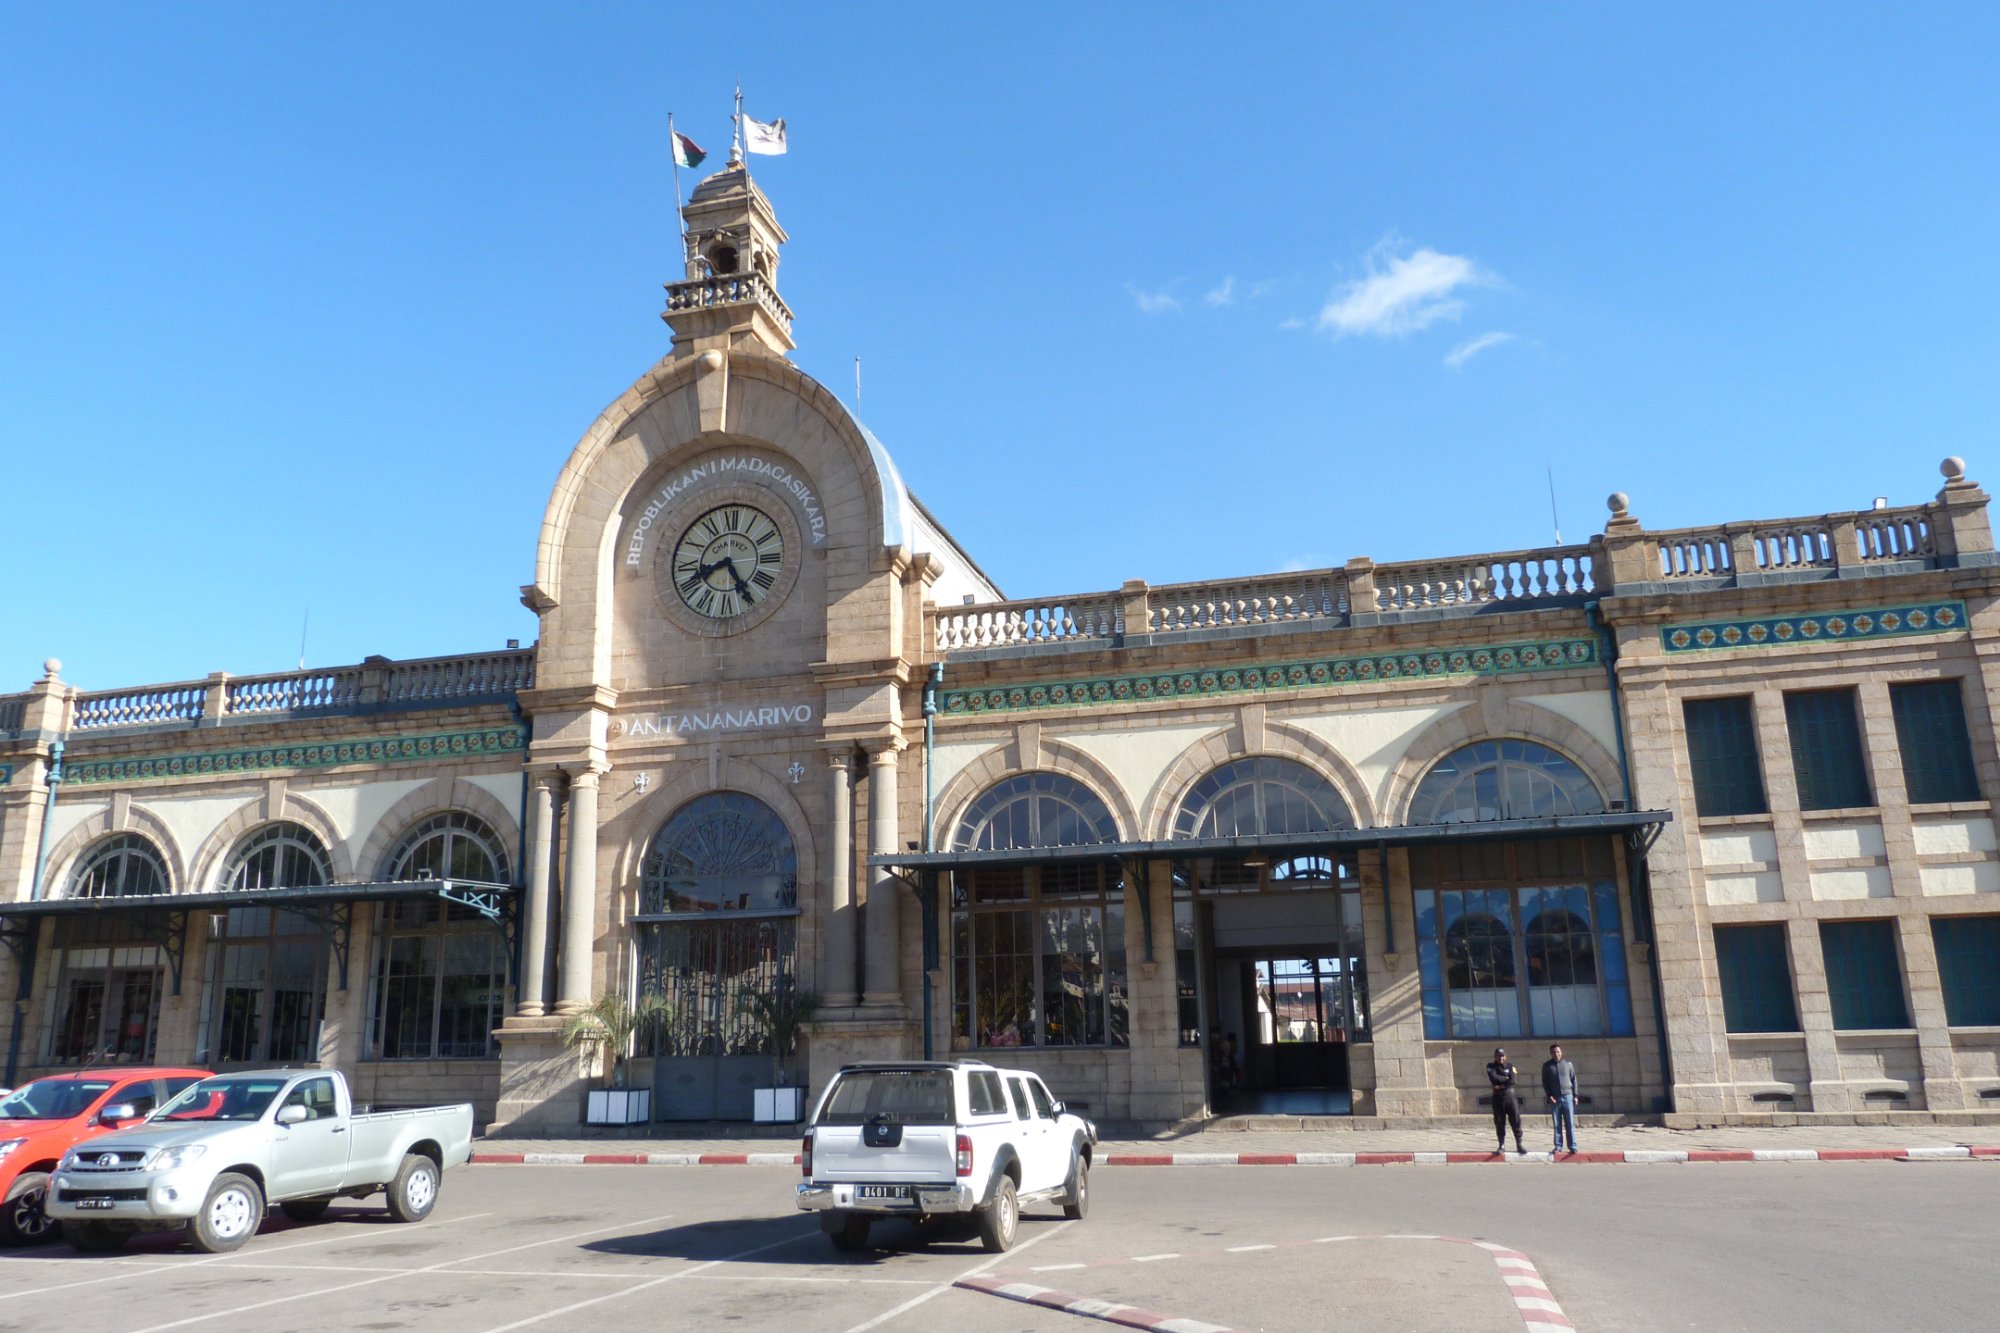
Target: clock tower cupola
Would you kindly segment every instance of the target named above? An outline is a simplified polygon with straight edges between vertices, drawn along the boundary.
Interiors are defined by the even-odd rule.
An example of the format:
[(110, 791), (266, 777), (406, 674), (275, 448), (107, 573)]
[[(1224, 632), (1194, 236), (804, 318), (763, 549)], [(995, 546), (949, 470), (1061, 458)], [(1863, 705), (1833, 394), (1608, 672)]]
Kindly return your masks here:
[(793, 315), (779, 294), (776, 283), (780, 246), (788, 239), (764, 193), (756, 186), (742, 160), (734, 156), (723, 170), (699, 182), (683, 211), (685, 227), (685, 279), (666, 284), (667, 304), (662, 316), (674, 332), (675, 353), (689, 354), (710, 349), (760, 351), (783, 356), (795, 347), (791, 332)]

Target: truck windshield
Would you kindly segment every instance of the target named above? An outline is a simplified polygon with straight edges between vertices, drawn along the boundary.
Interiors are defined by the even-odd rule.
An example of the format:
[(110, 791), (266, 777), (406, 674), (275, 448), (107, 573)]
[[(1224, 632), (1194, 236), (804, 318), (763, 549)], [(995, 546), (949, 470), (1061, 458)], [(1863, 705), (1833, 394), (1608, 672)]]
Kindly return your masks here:
[(841, 1075), (818, 1121), (826, 1125), (859, 1125), (878, 1120), (896, 1124), (946, 1125), (954, 1123), (951, 1074), (946, 1070), (861, 1070)]
[(282, 1078), (249, 1078), (238, 1076), (221, 1076), (202, 1080), (190, 1086), (154, 1114), (152, 1119), (185, 1122), (228, 1120), (253, 1121), (261, 1116), (285, 1084)]
[(89, 1081), (69, 1079), (46, 1079), (29, 1083), (0, 1101), (0, 1119), (66, 1119), (83, 1113), (96, 1098), (114, 1086), (111, 1081)]

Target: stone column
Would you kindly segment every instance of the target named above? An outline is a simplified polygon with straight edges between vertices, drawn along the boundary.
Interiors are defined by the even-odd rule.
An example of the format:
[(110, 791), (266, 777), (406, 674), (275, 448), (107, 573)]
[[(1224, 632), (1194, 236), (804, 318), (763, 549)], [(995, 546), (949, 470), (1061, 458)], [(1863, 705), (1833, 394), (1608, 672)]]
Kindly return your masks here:
[(567, 843), (568, 856), (564, 884), (561, 943), (556, 1013), (567, 1016), (587, 1009), (592, 1002), (592, 968), (597, 894), (596, 871), (598, 772), (587, 767), (572, 776)]
[[(899, 930), (902, 883), (887, 871), (872, 871), (865, 911), (867, 938), (865, 964), (864, 1003), (894, 1007), (901, 1002)], [(898, 849), (898, 809), (897, 750), (892, 743), (869, 750), (870, 820), (870, 855), (894, 854)]]
[(856, 1003), (856, 920), (853, 869), (853, 780), (850, 751), (843, 747), (828, 753), (829, 807), (828, 885), (824, 904), (821, 990), (828, 1006), (843, 1007)]
[(532, 780), (529, 819), (529, 867), (519, 935), (520, 967), (516, 1012), (525, 1017), (543, 1016), (546, 1001), (545, 964), (552, 865), (551, 846), (554, 811), (554, 797), (551, 775), (538, 775)]

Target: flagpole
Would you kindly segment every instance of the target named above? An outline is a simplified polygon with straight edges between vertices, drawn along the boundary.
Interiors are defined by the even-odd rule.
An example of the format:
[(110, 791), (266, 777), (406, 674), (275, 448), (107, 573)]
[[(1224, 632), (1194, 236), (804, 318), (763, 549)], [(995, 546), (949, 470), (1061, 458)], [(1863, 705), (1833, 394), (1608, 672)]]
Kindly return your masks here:
[(680, 146), (675, 136), (673, 114), (670, 110), (669, 117), (670, 159), (673, 169), (673, 181), (677, 217), (681, 241), (685, 251), (686, 228), (679, 175)]
[(733, 131), (731, 157), (732, 162), (742, 163), (742, 95), (739, 81), (735, 88), (734, 105)]

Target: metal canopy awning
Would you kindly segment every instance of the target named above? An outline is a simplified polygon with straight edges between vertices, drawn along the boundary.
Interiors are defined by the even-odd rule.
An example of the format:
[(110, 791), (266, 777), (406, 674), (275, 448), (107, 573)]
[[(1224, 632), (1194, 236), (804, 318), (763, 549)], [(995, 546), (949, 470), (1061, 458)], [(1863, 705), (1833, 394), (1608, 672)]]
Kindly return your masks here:
[(1262, 852), (1300, 855), (1363, 848), (1633, 832), (1671, 822), (1671, 812), (1651, 810), (1454, 823), (1332, 830), (1307, 834), (1272, 834), (1223, 838), (1192, 838), (998, 850), (969, 850), (923, 853), (912, 851), (871, 855), (867, 863), (871, 868), (918, 871), (1132, 860), (1191, 859)]
[(519, 886), (467, 880), (419, 879), (214, 892), (52, 899), (0, 904), (0, 940), (25, 963), (30, 959), (33, 936), (41, 918), (67, 919), (82, 916), (118, 916), (132, 919), (137, 931), (161, 946), (169, 965), (172, 995), (180, 995), (188, 922), (196, 912), (218, 913), (244, 907), (269, 907), (297, 913), (312, 920), (327, 936), (336, 956), (340, 990), (347, 990), (353, 907), (360, 903), (434, 898), (473, 909), (500, 928), (505, 938), (511, 981), (517, 966), (515, 942)]

